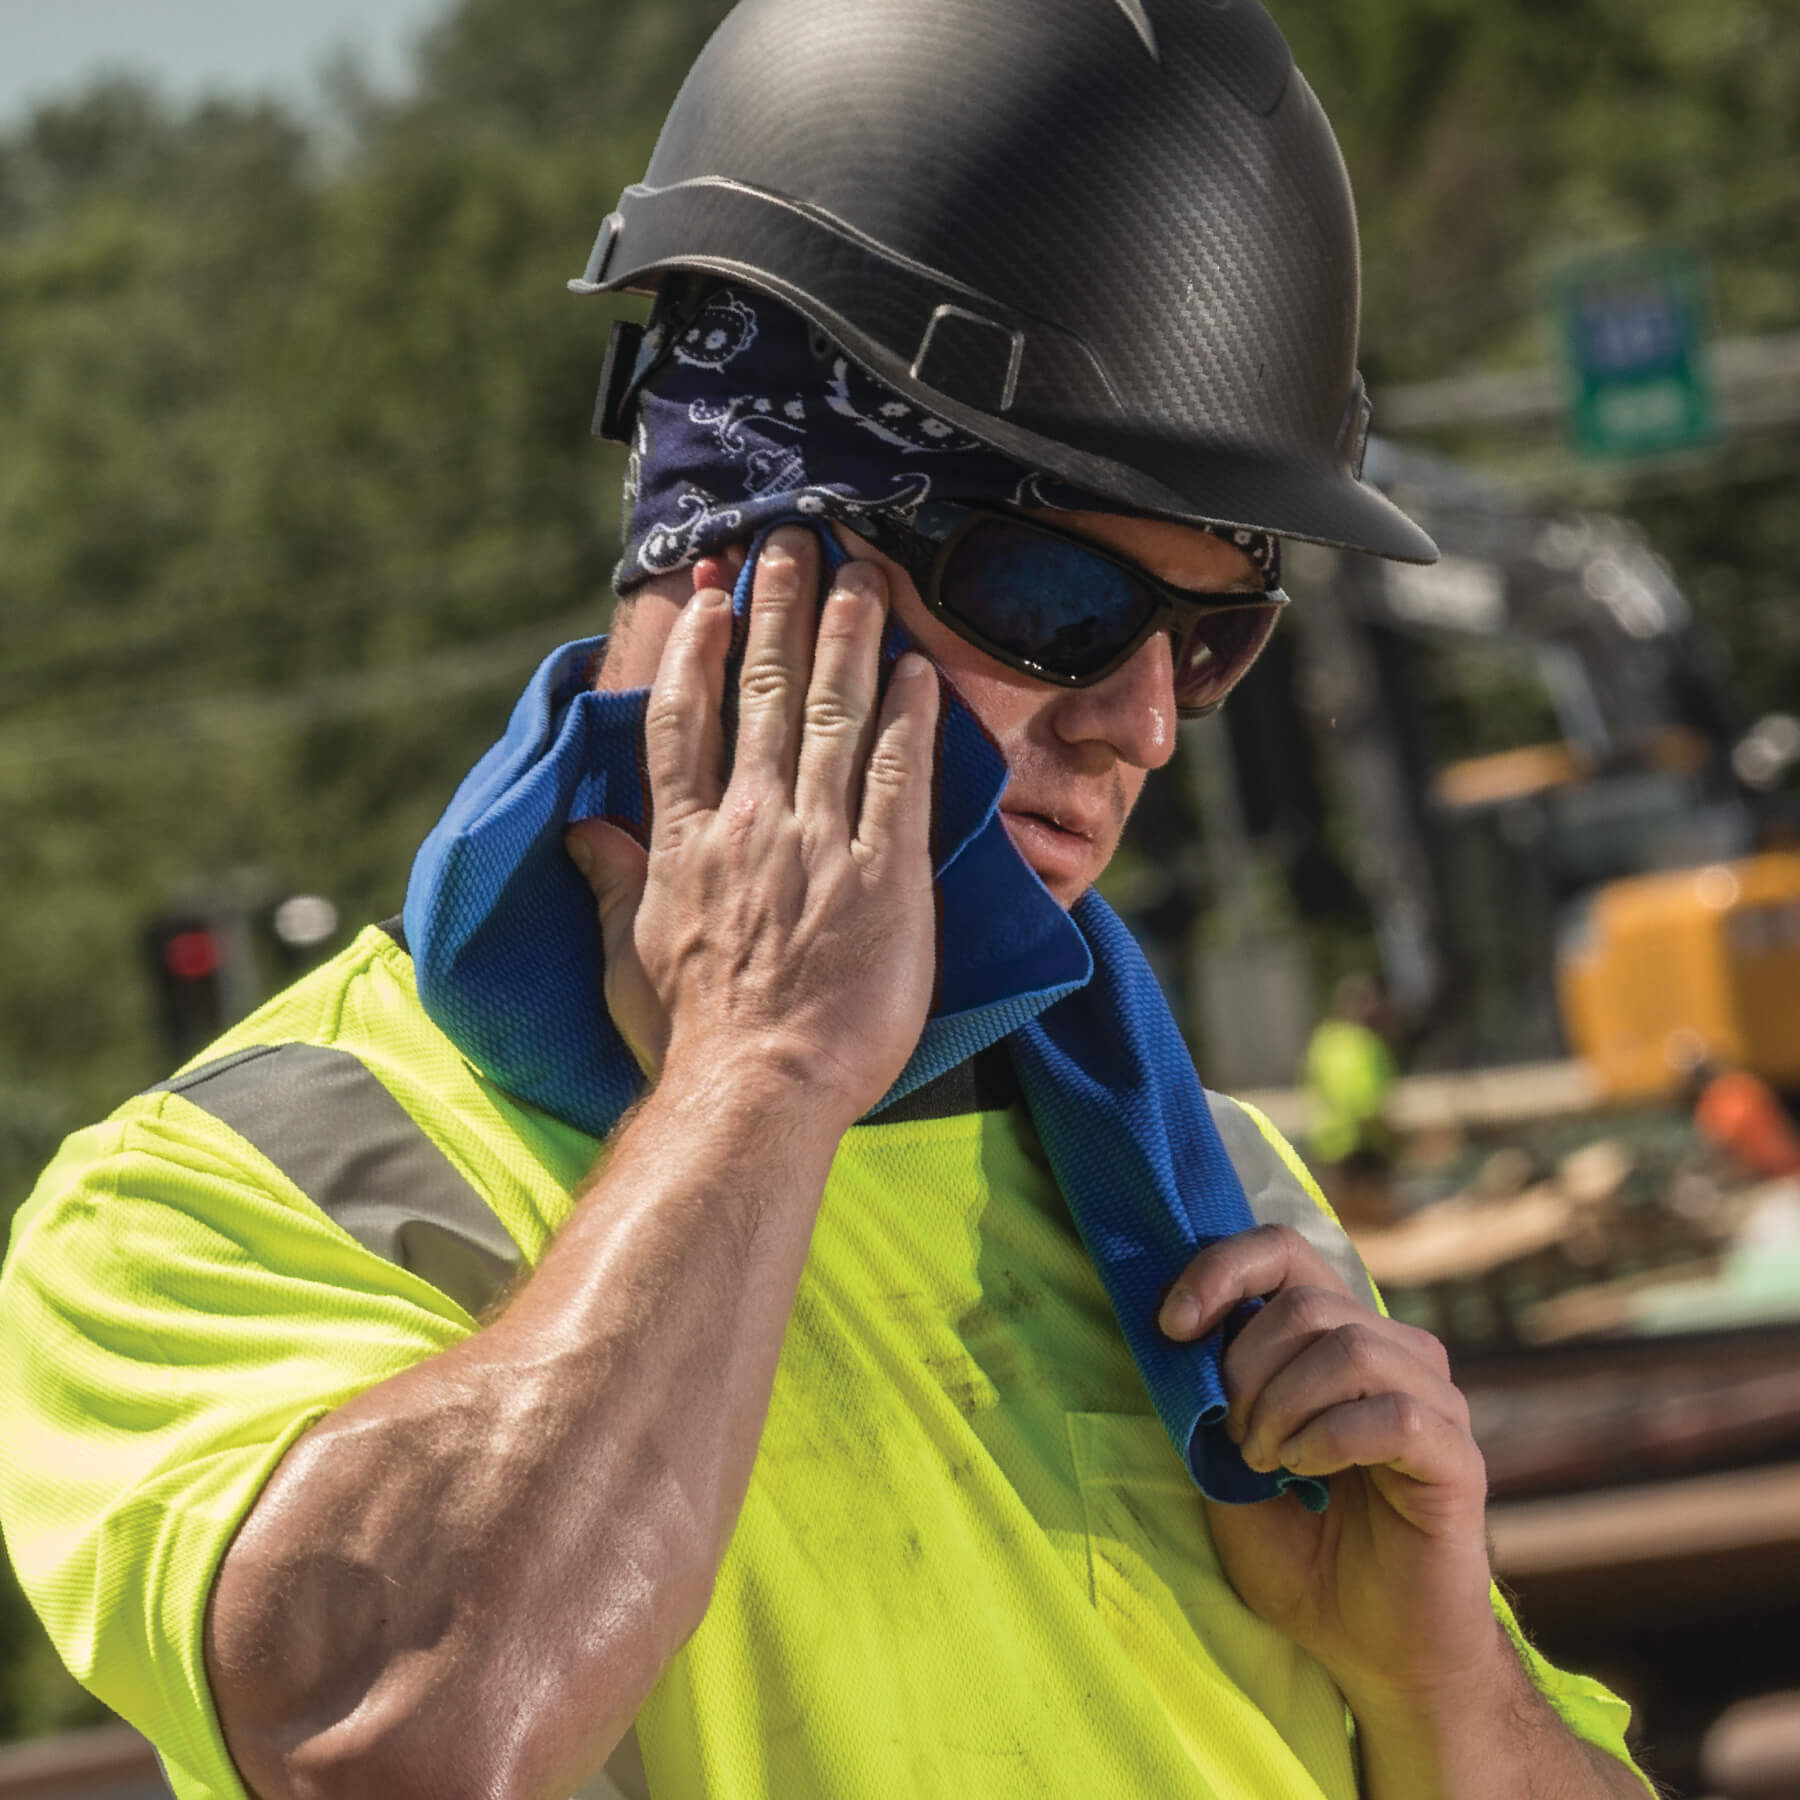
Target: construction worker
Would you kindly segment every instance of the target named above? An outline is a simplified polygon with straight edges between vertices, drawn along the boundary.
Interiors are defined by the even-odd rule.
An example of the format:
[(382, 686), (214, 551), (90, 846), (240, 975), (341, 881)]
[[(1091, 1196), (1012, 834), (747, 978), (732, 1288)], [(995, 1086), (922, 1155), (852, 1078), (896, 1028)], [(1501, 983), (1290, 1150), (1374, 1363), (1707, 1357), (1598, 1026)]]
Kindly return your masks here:
[(1334, 991), (1331, 1008), (1309, 1039), (1304, 1062), (1304, 1082), (1308, 1105), (1307, 1144), (1312, 1164), (1336, 1213), (1352, 1225), (1380, 1225), (1392, 1220), (1388, 1182), (1394, 1141), (1386, 1110), (1398, 1076), (1392, 1051), (1382, 1027), (1386, 1011), (1380, 986), (1369, 974), (1358, 972), (1342, 977)]
[(965, 1795), (1601, 1796), (1640, 1793), (1615, 1698), (1530, 1651), (1488, 1581), (1481, 1459), (1436, 1340), (1387, 1318), (1289, 1150), (1248, 1110), (1203, 1094), (1142, 957), (1092, 890), (1149, 771), (1170, 758), (1178, 715), (1219, 705), (1274, 627), (1282, 534), (1425, 559), (1430, 541), (1361, 481), (1354, 218), (1331, 133), (1269, 18), (1246, 0), (748, 0), (723, 25), (678, 98), (650, 170), (601, 230), (582, 290), (658, 289), (649, 334), (617, 340), (601, 418), (635, 443), (616, 634), (553, 654), (419, 856), (402, 921), (359, 942), (59, 1155), (20, 1217), (0, 1291), (1, 1514), (21, 1577), (72, 1669), (155, 1740), (180, 1796)]
[(1788, 1109), (1770, 1085), (1748, 1069), (1724, 1066), (1704, 1055), (1688, 1070), (1686, 1088), (1697, 1133), (1737, 1171), (1757, 1181), (1783, 1180), (1800, 1174), (1800, 1134)]

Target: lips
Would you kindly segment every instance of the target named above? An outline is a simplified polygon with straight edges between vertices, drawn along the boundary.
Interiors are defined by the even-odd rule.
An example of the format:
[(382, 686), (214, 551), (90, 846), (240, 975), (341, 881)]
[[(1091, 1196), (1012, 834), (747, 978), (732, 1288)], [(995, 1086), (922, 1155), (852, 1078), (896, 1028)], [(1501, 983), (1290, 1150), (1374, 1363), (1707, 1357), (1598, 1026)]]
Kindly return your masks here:
[(1064, 812), (1054, 815), (1010, 807), (1002, 809), (1001, 816), (1014, 846), (1055, 896), (1065, 905), (1077, 897), (1094, 877), (1095, 828), (1085, 820)]
[(1032, 821), (1060, 835), (1091, 844), (1096, 832), (1077, 817), (1064, 811), (1039, 811), (1025, 807), (1006, 806), (1001, 809), (1003, 816), (1008, 820)]

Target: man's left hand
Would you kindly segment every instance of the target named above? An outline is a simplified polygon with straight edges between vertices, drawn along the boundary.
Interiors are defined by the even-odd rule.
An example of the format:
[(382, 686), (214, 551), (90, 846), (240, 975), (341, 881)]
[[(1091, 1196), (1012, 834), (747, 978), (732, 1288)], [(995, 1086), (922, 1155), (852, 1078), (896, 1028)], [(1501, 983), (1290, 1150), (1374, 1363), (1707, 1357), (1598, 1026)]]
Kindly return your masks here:
[(1214, 1329), (1247, 1299), (1267, 1299), (1223, 1356), (1230, 1408), (1226, 1426), (1252, 1468), (1331, 1477), (1331, 1505), (1317, 1516), (1291, 1498), (1250, 1506), (1209, 1505), (1211, 1531), (1225, 1571), (1248, 1607), (1323, 1663), (1358, 1713), (1440, 1703), (1471, 1683), (1487, 1682), (1511, 1655), (1491, 1610), (1485, 1524), (1486, 1471), (1443, 1346), (1429, 1333), (1384, 1317), (1351, 1294), (1329, 1264), (1295, 1231), (1270, 1225), (1220, 1241), (1198, 1256), (1173, 1287), (1160, 1316), (1167, 1336), (1185, 1342)]

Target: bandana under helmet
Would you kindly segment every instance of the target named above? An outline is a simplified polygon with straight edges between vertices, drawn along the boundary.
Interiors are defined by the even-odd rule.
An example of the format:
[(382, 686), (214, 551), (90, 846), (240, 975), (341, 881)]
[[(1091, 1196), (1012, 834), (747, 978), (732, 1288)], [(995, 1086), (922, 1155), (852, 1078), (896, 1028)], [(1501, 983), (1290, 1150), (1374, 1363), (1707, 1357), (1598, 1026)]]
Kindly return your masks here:
[[(667, 359), (640, 391), (623, 499), (625, 551), (613, 578), (617, 592), (682, 567), (795, 513), (834, 519), (855, 527), (857, 514), (893, 512), (908, 516), (929, 499), (1108, 513), (1135, 512), (1014, 461), (922, 408), (870, 375), (792, 309), (755, 291), (721, 285), (686, 322), (661, 302), (652, 323), (672, 333)], [(1265, 532), (1198, 526), (1244, 551), (1271, 587), (1279, 585), (1279, 541)]]

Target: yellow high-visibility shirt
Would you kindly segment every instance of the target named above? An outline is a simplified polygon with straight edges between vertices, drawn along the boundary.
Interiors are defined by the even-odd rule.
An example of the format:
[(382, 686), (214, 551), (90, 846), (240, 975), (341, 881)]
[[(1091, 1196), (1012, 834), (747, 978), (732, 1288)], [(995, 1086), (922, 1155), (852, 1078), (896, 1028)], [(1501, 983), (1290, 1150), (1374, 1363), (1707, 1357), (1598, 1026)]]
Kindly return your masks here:
[[(1021, 1108), (855, 1127), (838, 1154), (794, 1310), (746, 1503), (705, 1620), (639, 1713), (637, 1733), (656, 1800), (888, 1800), (889, 1796), (1195, 1795), (1196, 1800), (1351, 1800), (1355, 1747), (1341, 1699), (1323, 1670), (1239, 1604), (1214, 1557), (1202, 1504), (1160, 1426)], [(24, 1586), (74, 1674), (158, 1744), (181, 1800), (243, 1800), (207, 1688), (201, 1649), (204, 1608), (217, 1565), (276, 1462), (308, 1424), (357, 1393), (464, 1338), (512, 1263), (536, 1261), (600, 1150), (593, 1139), (507, 1098), (470, 1067), (420, 1010), (406, 953), (374, 930), (226, 1037), (183, 1077), (69, 1140), (18, 1217), (0, 1288), (0, 1518)], [(1596, 1683), (1556, 1671), (1522, 1647), (1531, 1676), (1576, 1733), (1622, 1758), (1626, 1708)], [(1290, 1151), (1271, 1136), (1261, 1179), (1312, 1205)]]

